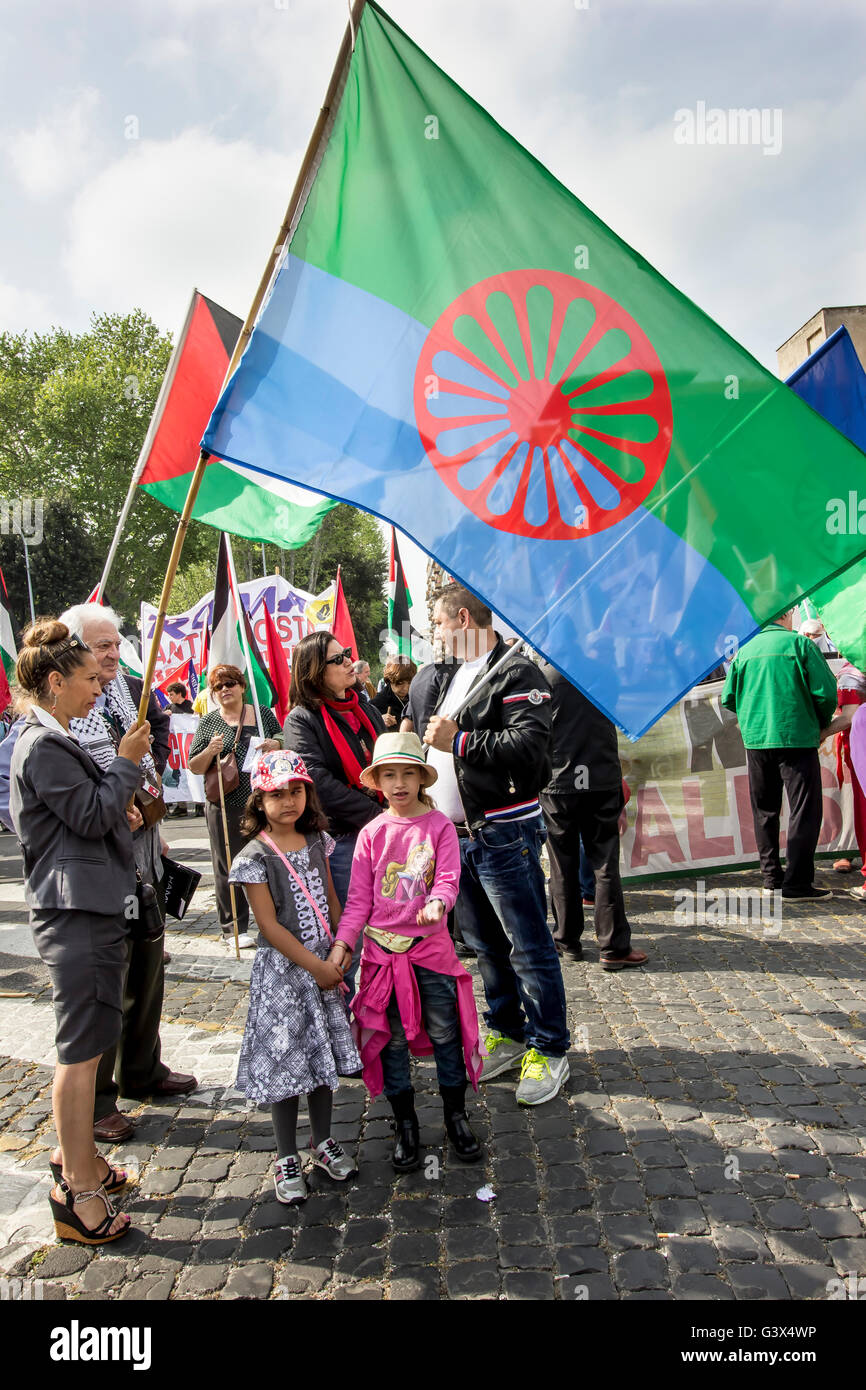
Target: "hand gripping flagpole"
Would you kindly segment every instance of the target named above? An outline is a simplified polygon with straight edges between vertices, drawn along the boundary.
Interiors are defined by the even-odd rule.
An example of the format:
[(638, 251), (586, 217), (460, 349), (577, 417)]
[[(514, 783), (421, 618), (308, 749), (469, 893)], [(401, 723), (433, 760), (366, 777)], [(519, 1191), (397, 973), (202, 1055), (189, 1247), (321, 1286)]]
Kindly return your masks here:
[[(367, 0), (354, 0), (350, 13), (350, 23), (345, 32), (325, 97), (292, 192), (286, 213), (251, 306), (228, 365), (223, 384), (224, 389), (249, 341), (257, 316), (302, 212), (336, 113), (354, 47), (355, 39)], [(208, 453), (202, 451), (193, 474), (177, 530), (163, 586), (142, 687), (142, 697), (138, 714), (138, 725), (144, 722), (171, 593), (188, 527), (209, 457)]]

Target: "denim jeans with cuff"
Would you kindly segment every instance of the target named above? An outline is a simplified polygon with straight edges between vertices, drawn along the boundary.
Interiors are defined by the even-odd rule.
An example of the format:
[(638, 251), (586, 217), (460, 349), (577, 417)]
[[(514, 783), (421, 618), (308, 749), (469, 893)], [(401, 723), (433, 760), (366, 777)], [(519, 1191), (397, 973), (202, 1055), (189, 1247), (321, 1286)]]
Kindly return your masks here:
[(544, 876), (539, 856), (547, 834), (541, 814), (526, 820), (488, 823), (460, 842), (461, 862), (459, 917), (463, 941), (476, 952), (488, 1005), (484, 1021), (491, 1028), (548, 1056), (563, 1057), (569, 1045), (565, 997), (559, 958), (548, 926)]

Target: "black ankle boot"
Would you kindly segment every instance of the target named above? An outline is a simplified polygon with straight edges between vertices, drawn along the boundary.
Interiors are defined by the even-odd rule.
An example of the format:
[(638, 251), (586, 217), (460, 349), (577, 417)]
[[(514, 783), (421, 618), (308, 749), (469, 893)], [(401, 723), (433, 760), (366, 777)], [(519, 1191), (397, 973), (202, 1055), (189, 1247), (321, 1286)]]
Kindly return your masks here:
[(411, 1089), (388, 1098), (394, 1115), (395, 1125), (395, 1141), (392, 1156), (392, 1165), (397, 1173), (415, 1171), (420, 1165), (419, 1126), (414, 1107), (414, 1090)]
[(482, 1156), (482, 1148), (470, 1127), (464, 1106), (465, 1100), (465, 1086), (439, 1086), (443, 1101), (446, 1132), (456, 1155), (462, 1162), (477, 1162)]

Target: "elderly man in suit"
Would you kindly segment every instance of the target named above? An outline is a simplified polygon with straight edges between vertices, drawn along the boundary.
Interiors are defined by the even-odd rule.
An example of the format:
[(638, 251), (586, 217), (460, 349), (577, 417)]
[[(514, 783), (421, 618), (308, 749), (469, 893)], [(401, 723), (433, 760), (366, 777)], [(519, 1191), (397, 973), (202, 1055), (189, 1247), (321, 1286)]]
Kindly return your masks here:
[[(161, 1061), (159, 1030), (164, 991), (163, 941), (129, 942), (129, 966), (124, 993), (122, 1038), (118, 1047), (104, 1052), (97, 1074), (93, 1133), (97, 1139), (118, 1142), (133, 1134), (134, 1124), (116, 1108), (118, 1095), (132, 1098), (183, 1095), (196, 1089), (196, 1077), (174, 1072)], [(117, 617), (110, 608), (86, 603), (67, 610), (59, 620), (87, 643), (97, 660), (102, 697), (86, 719), (72, 719), (69, 729), (104, 771), (116, 758), (119, 740), (136, 721), (143, 682), (122, 672), (119, 665), (121, 639)], [(151, 753), (141, 760), (141, 784), (145, 797), (159, 791), (159, 777), (167, 762), (170, 720), (151, 693), (147, 714), (153, 738)], [(136, 866), (143, 880), (153, 884), (161, 901), (162, 870), (159, 828), (155, 825), (138, 829), (133, 838)]]

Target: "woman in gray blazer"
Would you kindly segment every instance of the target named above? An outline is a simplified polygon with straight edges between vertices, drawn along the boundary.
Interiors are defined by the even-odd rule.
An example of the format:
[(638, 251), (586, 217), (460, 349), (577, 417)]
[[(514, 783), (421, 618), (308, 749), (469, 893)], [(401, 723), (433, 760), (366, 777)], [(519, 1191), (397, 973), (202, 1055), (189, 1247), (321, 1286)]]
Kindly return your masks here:
[(102, 1053), (120, 1039), (128, 920), (136, 911), (135, 880), (131, 827), (141, 822), (138, 811), (126, 809), (138, 785), (140, 760), (149, 747), (149, 723), (124, 734), (111, 767), (104, 773), (69, 733), (69, 720), (88, 715), (101, 691), (97, 661), (83, 641), (53, 619), (40, 619), (25, 631), (17, 664), (18, 685), (34, 701), (12, 756), (10, 814), (23, 849), (26, 895), (35, 944), (51, 975), (56, 1022), (57, 1065), (53, 1093), (54, 1120), (60, 1146), (59, 1163), (51, 1163), (58, 1182), (50, 1198), (57, 1236), (83, 1244), (103, 1244), (127, 1234), (129, 1217), (117, 1215), (107, 1194), (123, 1186), (127, 1175), (113, 1168), (94, 1150), (92, 1126), (96, 1072)]

